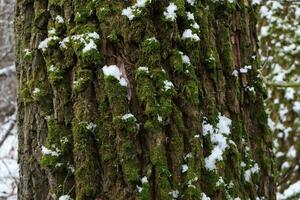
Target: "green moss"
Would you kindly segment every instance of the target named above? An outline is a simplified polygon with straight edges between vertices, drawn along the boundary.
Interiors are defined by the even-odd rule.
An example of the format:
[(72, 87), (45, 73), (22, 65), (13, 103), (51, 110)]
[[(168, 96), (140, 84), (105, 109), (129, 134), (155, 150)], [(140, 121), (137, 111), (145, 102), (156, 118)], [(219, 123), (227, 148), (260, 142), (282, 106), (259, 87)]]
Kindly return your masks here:
[(25, 49), (24, 52), (24, 59), (29, 62), (31, 62), (33, 57), (33, 55), (32, 51), (30, 51), (27, 49)]
[(150, 184), (148, 183), (144, 183), (142, 186), (142, 191), (140, 193), (141, 200), (150, 200), (152, 199), (151, 195), (151, 191)]
[(51, 84), (56, 85), (60, 83), (64, 78), (64, 73), (63, 68), (62, 70), (60, 66), (56, 66), (52, 65), (48, 68), (48, 80), (49, 80)]
[(160, 57), (160, 45), (159, 41), (156, 38), (152, 37), (154, 38), (149, 38), (142, 42), (141, 47), (142, 54), (143, 56), (139, 59), (143, 60), (141, 61), (146, 63), (150, 66), (154, 66), (159, 64), (161, 58)]
[(202, 189), (203, 191), (207, 191), (207, 195), (210, 196), (214, 196), (215, 192), (217, 189), (216, 184), (219, 179), (219, 177), (216, 173), (215, 171), (208, 171), (204, 169), (202, 175), (201, 180), (203, 180)]
[(89, 199), (94, 199), (98, 193), (99, 189), (97, 183), (93, 180), (98, 174), (97, 170), (99, 166), (97, 159), (96, 160), (94, 156), (93, 145), (92, 147), (93, 141), (92, 132), (87, 127), (87, 123), (83, 122), (73, 121), (73, 125), (74, 147), (74, 152), (76, 164), (75, 176), (76, 184), (76, 195), (77, 193), (76, 199), (80, 200)]
[(31, 96), (31, 92), (27, 86), (26, 85), (22, 87), (19, 93), (21, 98), (22, 98), (25, 103), (29, 103), (34, 100), (33, 99)]
[(176, 15), (177, 13), (177, 15), (182, 17), (186, 15), (185, 2), (185, 0), (173, 0), (173, 1), (177, 7)]
[(127, 105), (127, 88), (121, 85), (120, 84), (119, 80), (112, 76), (106, 76), (102, 75), (104, 76), (105, 86), (105, 90), (107, 94), (111, 107), (112, 107), (114, 116), (117, 116), (127, 113), (126, 106), (124, 105)]
[(71, 43), (74, 50), (80, 63), (83, 67), (88, 64), (90, 68), (93, 63), (95, 65), (100, 63), (102, 59), (102, 55), (100, 53), (98, 49), (98, 45), (100, 40), (100, 36), (97, 33), (97, 29), (94, 24), (87, 24), (83, 26), (78, 26), (72, 29), (71, 32), (76, 34), (71, 37)]
[(93, 1), (88, 1), (76, 0), (74, 1), (75, 17), (75, 21), (78, 23), (82, 23), (87, 22), (90, 17), (94, 14), (95, 10), (94, 11), (95, 6), (95, 2)]
[(205, 61), (205, 63), (209, 70), (213, 70), (216, 69), (216, 61), (215, 56), (212, 50), (210, 50), (205, 53), (207, 53)]
[(107, 18), (111, 13), (111, 9), (110, 11), (109, 4), (106, 2), (96, 2), (97, 5), (96, 10), (96, 14), (99, 21), (102, 22), (105, 20), (107, 20)]
[(184, 72), (184, 66), (181, 55), (179, 50), (175, 49), (172, 52), (171, 62), (172, 68), (173, 66), (176, 72), (180, 72), (180, 73)]
[(48, 6), (50, 7), (53, 6), (57, 6), (62, 7), (65, 1), (63, 0), (49, 0), (48, 2)]
[(76, 72), (76, 79), (73, 83), (73, 89), (76, 94), (77, 94), (84, 91), (91, 83), (93, 79), (93, 74), (91, 70), (87, 70), (88, 69), (84, 70), (80, 70)]
[(117, 32), (118, 31), (114, 30), (106, 37), (112, 42), (117, 42), (118, 41), (118, 37)]
[(55, 169), (56, 164), (59, 163), (60, 159), (59, 157), (55, 156), (47, 155), (43, 155), (40, 161), (41, 166), (51, 168), (52, 170)]
[(189, 102), (195, 105), (199, 104), (199, 91), (198, 84), (196, 80), (191, 80), (187, 82), (186, 85), (183, 86), (183, 93)]
[(159, 166), (157, 168), (156, 166), (157, 174), (157, 180), (156, 180), (158, 184), (158, 197), (159, 199), (172, 200), (172, 198), (169, 193), (170, 193), (171, 189), (170, 180), (171, 174), (167, 168), (168, 167)]

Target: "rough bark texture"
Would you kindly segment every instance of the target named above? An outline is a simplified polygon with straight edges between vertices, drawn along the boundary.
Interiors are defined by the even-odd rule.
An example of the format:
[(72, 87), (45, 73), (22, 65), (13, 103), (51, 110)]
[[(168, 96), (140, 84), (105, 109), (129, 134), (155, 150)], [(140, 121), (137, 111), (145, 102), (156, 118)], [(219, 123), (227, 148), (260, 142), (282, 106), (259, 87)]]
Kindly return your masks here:
[[(194, 6), (183, 0), (173, 0), (177, 7), (177, 18), (173, 21), (166, 18), (163, 14), (170, 2), (165, 0), (154, 0), (147, 2), (145, 7), (131, 7), (137, 11), (133, 20), (121, 15), (122, 10), (136, 3), (135, 1), (111, 0), (18, 0), (16, 8), (17, 70), (19, 87), (18, 110), (19, 152), (20, 174), (19, 199), (57, 199), (64, 194), (78, 200), (103, 199), (117, 200), (122, 199), (199, 199), (207, 196), (216, 200), (238, 198), (245, 199), (258, 197), (268, 199), (275, 199), (274, 171), (272, 149), (272, 138), (267, 126), (267, 117), (263, 104), (264, 90), (257, 75), (259, 64), (257, 60), (257, 44), (255, 31), (256, 19), (256, 11), (247, 0), (230, 3), (226, 1), (196, 1)], [(226, 139), (227, 147), (216, 162), (216, 169), (209, 169), (206, 165), (207, 159), (219, 143), (213, 140), (213, 132), (203, 134), (203, 126), (209, 124), (216, 128), (223, 118), (231, 119), (230, 134), (221, 136)], [(112, 76), (104, 75), (102, 68), (106, 65), (117, 65), (122, 73), (120, 80)], [(241, 73), (236, 76), (232, 75), (233, 71), (247, 65), (253, 66), (249, 73)], [(195, 35), (191, 38), (183, 39), (182, 34), (187, 29), (191, 29)], [(188, 18), (186, 11), (194, 14), (194, 19)], [(190, 27), (194, 23), (199, 23), (200, 29)], [(95, 42), (96, 48), (86, 48)], [(189, 63), (182, 54), (186, 55), (191, 59)], [(195, 38), (198, 34), (200, 41)]]

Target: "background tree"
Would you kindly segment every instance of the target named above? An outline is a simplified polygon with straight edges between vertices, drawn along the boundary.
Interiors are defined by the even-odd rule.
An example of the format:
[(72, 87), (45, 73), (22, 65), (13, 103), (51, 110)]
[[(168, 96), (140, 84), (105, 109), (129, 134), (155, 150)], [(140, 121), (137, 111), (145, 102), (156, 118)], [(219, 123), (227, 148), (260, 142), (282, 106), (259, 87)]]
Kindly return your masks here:
[(8, 0), (0, 0), (0, 199), (11, 199), (16, 197), (17, 189), (18, 166), (17, 163), (17, 138), (15, 125), (16, 89), (16, 82), (15, 69), (13, 65), (14, 59), (14, 34), (13, 36), (14, 1)]
[(120, 1), (80, 0), (51, 1), (37, 0), (18, 0), (16, 10), (16, 62), (19, 87), (18, 108), (19, 155), (20, 171), (19, 199), (114, 199), (248, 199), (275, 199), (275, 191), (272, 146), (272, 138), (267, 125), (267, 117), (263, 104), (263, 98), (266, 94), (258, 75), (258, 68), (256, 28), (257, 12), (248, 0), (231, 1), (157, 0)]
[(264, 63), (263, 74), (267, 83), (269, 98), (268, 96), (267, 104), (270, 114), (269, 124), (276, 137), (274, 151), (276, 152), (278, 173), (278, 199), (286, 199), (291, 198), (298, 199), (300, 194), (300, 185), (299, 156), (300, 146), (299, 142), (300, 112), (300, 64), (299, 60), (300, 54), (300, 3), (295, 1), (285, 1), (281, 2), (277, 1), (264, 1), (263, 5), (260, 9), (260, 30), (262, 55), (262, 59)]

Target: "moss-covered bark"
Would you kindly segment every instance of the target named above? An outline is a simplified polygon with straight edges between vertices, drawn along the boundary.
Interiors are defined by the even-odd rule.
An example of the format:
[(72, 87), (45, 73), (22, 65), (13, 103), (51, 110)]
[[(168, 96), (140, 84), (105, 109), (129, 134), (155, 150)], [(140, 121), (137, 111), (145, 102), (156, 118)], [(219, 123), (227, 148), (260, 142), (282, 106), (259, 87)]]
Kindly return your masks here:
[[(218, 200), (225, 199), (275, 199), (274, 173), (271, 136), (267, 127), (267, 120), (263, 105), (264, 91), (257, 76), (257, 48), (255, 31), (256, 11), (248, 1), (214, 1), (154, 0), (150, 1), (68, 0), (64, 1), (54, 0), (18, 0), (16, 11), (17, 57), (17, 70), (19, 85), (18, 112), (20, 178), (19, 199), (57, 199), (64, 194), (76, 200), (105, 199), (139, 199), (143, 200), (158, 199), (203, 199), (207, 197)], [(173, 19), (166, 7), (174, 5), (176, 15)], [(249, 71), (244, 74), (242, 69)]]

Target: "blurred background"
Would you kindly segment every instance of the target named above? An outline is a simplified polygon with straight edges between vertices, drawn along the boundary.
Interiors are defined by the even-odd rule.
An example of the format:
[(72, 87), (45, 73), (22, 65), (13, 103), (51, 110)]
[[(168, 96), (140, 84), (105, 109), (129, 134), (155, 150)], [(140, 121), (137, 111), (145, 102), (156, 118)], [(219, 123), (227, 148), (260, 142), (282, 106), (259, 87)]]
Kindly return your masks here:
[[(300, 0), (252, 0), (252, 5), (258, 9), (258, 34), (260, 49), (260, 54), (261, 66), (260, 75), (265, 84), (267, 96), (265, 103), (269, 116), (269, 126), (274, 136), (274, 153), (277, 159), (276, 167), (278, 172), (276, 175), (278, 191), (277, 196), (278, 200), (300, 199)], [(13, 23), (14, 0), (0, 0), (0, 200), (11, 200), (16, 199), (18, 178), (17, 151), (16, 113), (16, 82), (14, 62), (14, 46)]]
[(16, 82), (14, 62), (14, 43), (13, 24), (14, 2), (13, 0), (0, 0), (0, 200), (8, 200), (16, 199), (17, 189), (18, 170), (17, 161), (17, 136), (15, 123), (16, 99)]

